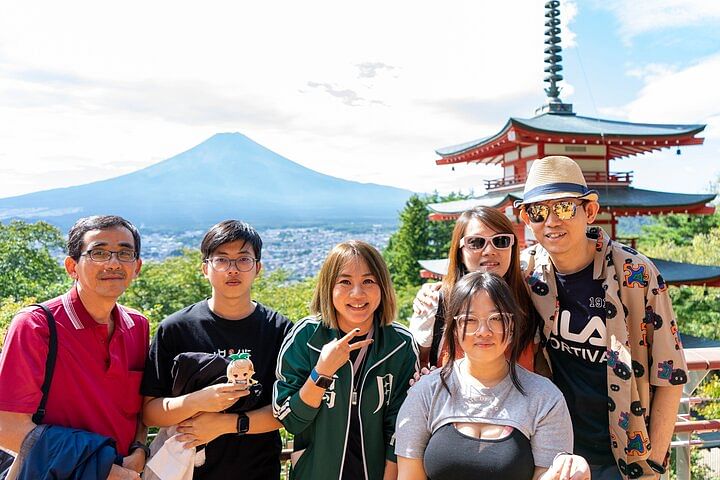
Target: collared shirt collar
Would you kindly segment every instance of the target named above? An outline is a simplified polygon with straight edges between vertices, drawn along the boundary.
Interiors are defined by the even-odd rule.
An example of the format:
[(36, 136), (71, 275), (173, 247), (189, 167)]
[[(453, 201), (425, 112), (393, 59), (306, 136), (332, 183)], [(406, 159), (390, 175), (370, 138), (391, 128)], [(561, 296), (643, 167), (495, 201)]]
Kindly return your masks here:
[[(610, 252), (610, 246), (612, 241), (605, 231), (598, 227), (590, 227), (586, 233), (587, 239), (595, 241), (595, 253), (593, 259), (593, 278), (596, 280), (604, 280), (607, 276), (607, 266), (606, 257)], [(548, 251), (543, 248), (537, 250), (535, 256), (535, 265), (542, 267), (547, 278), (554, 278), (555, 269)]]
[[(89, 327), (98, 325), (88, 312), (83, 303), (77, 290), (77, 285), (73, 285), (73, 287), (61, 297), (63, 306), (73, 326), (78, 330)], [(116, 326), (127, 329), (131, 328), (135, 326), (135, 322), (124, 308), (116, 303), (112, 313)]]

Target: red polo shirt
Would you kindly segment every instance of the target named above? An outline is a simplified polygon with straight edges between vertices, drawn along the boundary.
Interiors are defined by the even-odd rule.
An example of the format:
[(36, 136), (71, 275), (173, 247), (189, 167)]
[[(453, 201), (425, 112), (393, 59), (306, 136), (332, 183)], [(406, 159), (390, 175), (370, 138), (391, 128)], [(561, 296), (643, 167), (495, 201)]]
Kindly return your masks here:
[[(134, 310), (118, 305), (112, 311), (115, 329), (108, 344), (107, 326), (94, 322), (82, 303), (74, 286), (69, 292), (46, 303), (55, 316), (58, 336), (58, 355), (43, 423), (82, 429), (107, 436), (116, 440), (119, 453), (125, 455), (134, 438), (142, 403), (139, 387), (148, 351), (149, 331), (147, 319)], [(19, 413), (34, 414), (40, 402), (48, 348), (49, 332), (44, 312), (36, 307), (21, 310), (13, 320), (8, 330), (0, 360), (0, 410)]]

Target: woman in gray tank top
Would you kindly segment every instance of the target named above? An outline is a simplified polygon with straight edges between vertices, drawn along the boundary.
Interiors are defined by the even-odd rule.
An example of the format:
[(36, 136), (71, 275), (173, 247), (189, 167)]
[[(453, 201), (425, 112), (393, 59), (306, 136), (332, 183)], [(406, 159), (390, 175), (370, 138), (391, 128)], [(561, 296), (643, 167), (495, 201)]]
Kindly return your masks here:
[[(422, 377), (410, 390), (397, 418), (395, 451), (398, 456), (399, 479), (463, 480), (474, 479), (492, 480), (496, 479), (541, 480), (561, 479), (590, 480), (589, 467), (583, 457), (567, 454), (573, 447), (571, 422), (567, 407), (560, 391), (547, 379), (526, 370), (515, 364), (527, 341), (524, 329), (531, 328), (510, 289), (503, 279), (493, 274), (475, 272), (465, 275), (452, 289), (447, 305), (445, 344), (449, 354), (448, 362), (442, 368)], [(463, 354), (456, 361), (458, 345)]]

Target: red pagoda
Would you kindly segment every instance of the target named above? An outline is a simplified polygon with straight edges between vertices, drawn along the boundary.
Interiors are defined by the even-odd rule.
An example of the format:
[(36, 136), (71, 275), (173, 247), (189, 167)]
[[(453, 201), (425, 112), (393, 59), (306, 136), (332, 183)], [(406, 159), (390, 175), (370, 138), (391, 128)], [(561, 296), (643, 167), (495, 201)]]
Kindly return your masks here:
[[(512, 203), (521, 197), (527, 173), (533, 161), (548, 155), (565, 155), (574, 159), (583, 170), (588, 186), (599, 192), (601, 209), (596, 221), (612, 238), (616, 238), (617, 218), (621, 216), (653, 215), (673, 213), (712, 214), (714, 194), (680, 194), (632, 188), (632, 172), (613, 172), (609, 167), (610, 160), (671, 148), (702, 144), (704, 139), (696, 136), (707, 126), (702, 124), (680, 125), (634, 123), (579, 116), (573, 113), (572, 105), (564, 103), (559, 98), (560, 88), (556, 85), (562, 78), (558, 0), (546, 3), (546, 79), (550, 86), (545, 89), (550, 101), (532, 118), (510, 118), (499, 132), (484, 138), (436, 150), (441, 158), (435, 161), (439, 166), (460, 163), (478, 163), (503, 166), (502, 178), (485, 181), (486, 195), (465, 200), (430, 205), (430, 219), (442, 221), (455, 220), (463, 211), (478, 206), (494, 207), (503, 211), (513, 222), (518, 239), (523, 246), (536, 242), (531, 231), (519, 219), (519, 212)], [(720, 286), (720, 267), (703, 266), (653, 259), (668, 283)], [(421, 260), (422, 276), (426, 278), (439, 278), (446, 272), (447, 260)], [(625, 243), (634, 244), (634, 239), (625, 239)]]

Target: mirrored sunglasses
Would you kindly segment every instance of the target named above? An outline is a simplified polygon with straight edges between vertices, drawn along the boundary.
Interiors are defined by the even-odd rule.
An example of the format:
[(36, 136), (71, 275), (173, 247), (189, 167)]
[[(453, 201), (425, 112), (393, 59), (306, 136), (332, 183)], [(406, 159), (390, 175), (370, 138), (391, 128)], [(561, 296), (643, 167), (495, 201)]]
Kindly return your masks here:
[(510, 234), (497, 234), (489, 237), (478, 235), (469, 235), (462, 238), (460, 242), (460, 248), (464, 247), (470, 250), (483, 250), (489, 241), (495, 249), (502, 250), (510, 248), (514, 243), (514, 235)]
[(563, 201), (556, 202), (550, 206), (543, 204), (533, 204), (525, 206), (525, 210), (529, 218), (532, 223), (542, 223), (546, 221), (549, 216), (551, 209), (560, 220), (564, 221), (571, 220), (576, 215), (577, 209), (581, 204), (578, 204), (570, 200), (565, 200)]

